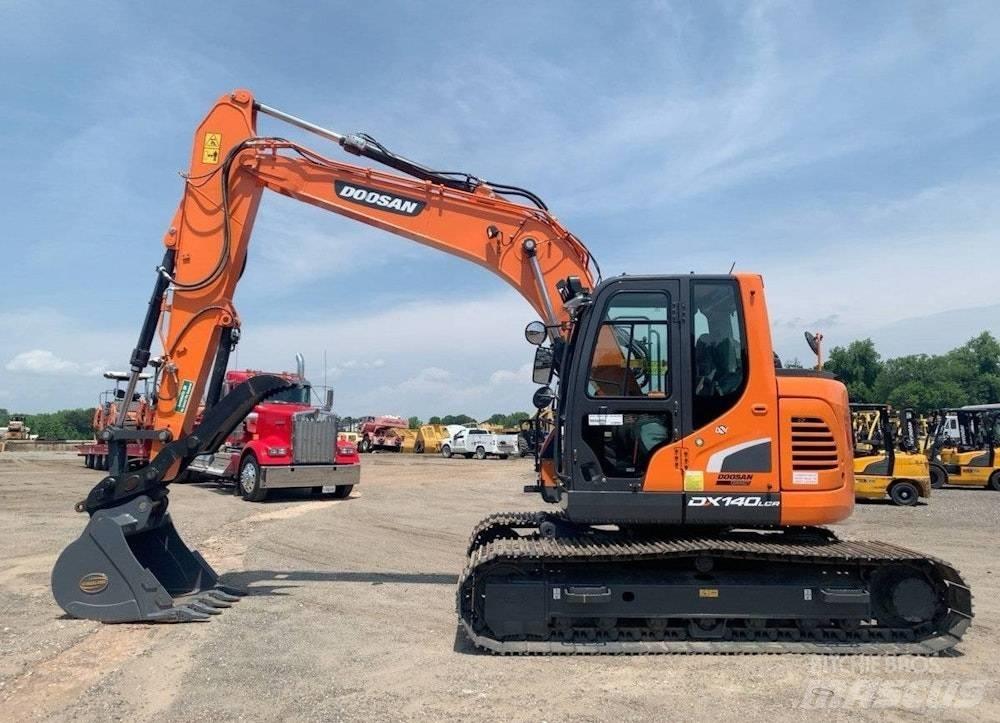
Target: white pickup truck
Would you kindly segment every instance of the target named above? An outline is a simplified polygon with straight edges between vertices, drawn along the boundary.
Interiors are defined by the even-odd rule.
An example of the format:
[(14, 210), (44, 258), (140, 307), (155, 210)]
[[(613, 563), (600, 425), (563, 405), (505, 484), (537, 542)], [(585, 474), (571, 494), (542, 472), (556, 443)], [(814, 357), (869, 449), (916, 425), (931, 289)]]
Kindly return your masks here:
[(448, 431), (450, 436), (442, 442), (441, 451), (442, 456), (446, 458), (459, 455), (469, 458), (483, 459), (489, 456), (494, 456), (504, 459), (517, 452), (517, 435), (509, 434), (497, 434), (476, 428), (450, 427)]

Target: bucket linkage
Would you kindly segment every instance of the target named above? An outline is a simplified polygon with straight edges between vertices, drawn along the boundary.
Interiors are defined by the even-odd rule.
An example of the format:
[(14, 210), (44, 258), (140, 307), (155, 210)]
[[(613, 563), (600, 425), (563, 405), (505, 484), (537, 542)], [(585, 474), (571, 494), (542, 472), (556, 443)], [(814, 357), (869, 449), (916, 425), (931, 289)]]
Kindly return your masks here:
[(258, 375), (237, 386), (205, 413), (202, 422), (190, 435), (166, 444), (145, 467), (107, 476), (92, 489), (86, 500), (77, 504), (77, 510), (92, 515), (81, 536), (62, 551), (52, 572), (51, 587), (56, 601), (69, 616), (106, 622), (189, 622), (209, 619), (237, 601), (242, 591), (220, 584), (218, 576), (198, 552), (190, 549), (180, 537), (168, 512), (167, 473), (181, 474), (196, 456), (215, 451), (258, 403), (296, 384), (275, 375)]

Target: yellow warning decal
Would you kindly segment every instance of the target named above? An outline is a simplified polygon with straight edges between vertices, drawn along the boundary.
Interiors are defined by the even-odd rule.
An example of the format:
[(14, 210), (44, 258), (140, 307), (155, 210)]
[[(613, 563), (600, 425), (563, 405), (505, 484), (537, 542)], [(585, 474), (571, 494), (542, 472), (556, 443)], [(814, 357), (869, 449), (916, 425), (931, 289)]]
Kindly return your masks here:
[(219, 160), (221, 144), (221, 133), (206, 133), (203, 148), (202, 163), (217, 164)]
[(699, 591), (699, 598), (719, 598), (719, 590), (712, 588), (700, 588)]
[(684, 492), (699, 492), (704, 491), (704, 475), (703, 471), (697, 470), (686, 470), (684, 474)]

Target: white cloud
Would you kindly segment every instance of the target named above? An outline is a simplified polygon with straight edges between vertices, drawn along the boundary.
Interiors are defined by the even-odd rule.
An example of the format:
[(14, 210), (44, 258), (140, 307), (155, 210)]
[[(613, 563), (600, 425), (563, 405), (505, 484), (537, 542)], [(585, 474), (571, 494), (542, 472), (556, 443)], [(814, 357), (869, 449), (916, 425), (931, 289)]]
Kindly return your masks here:
[(497, 386), (508, 383), (522, 383), (526, 380), (530, 380), (534, 365), (529, 361), (516, 370), (511, 370), (501, 369), (492, 373), (489, 378), (489, 384), (492, 386)]
[(84, 375), (89, 376), (99, 374), (105, 366), (103, 362), (82, 363), (61, 358), (49, 350), (35, 349), (16, 354), (5, 366), (6, 371), (17, 372), (26, 372), (34, 374), (61, 375)]

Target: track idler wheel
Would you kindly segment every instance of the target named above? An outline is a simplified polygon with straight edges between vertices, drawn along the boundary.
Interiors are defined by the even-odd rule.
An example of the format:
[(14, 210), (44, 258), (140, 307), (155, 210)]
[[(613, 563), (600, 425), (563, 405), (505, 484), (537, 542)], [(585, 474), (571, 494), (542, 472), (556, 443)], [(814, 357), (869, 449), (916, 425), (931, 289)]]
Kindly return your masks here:
[(943, 600), (929, 580), (920, 571), (904, 566), (894, 566), (880, 572), (873, 577), (873, 602), (877, 618), (881, 624), (904, 627), (930, 622), (942, 613), (944, 609)]
[(63, 550), (52, 572), (52, 590), (57, 603), (69, 616), (105, 622), (185, 622), (206, 620), (238, 600), (241, 591), (219, 585), (217, 575), (198, 553), (189, 549), (177, 532), (166, 510), (166, 498), (156, 501), (147, 496), (140, 496), (116, 507), (95, 511), (80, 537)]

